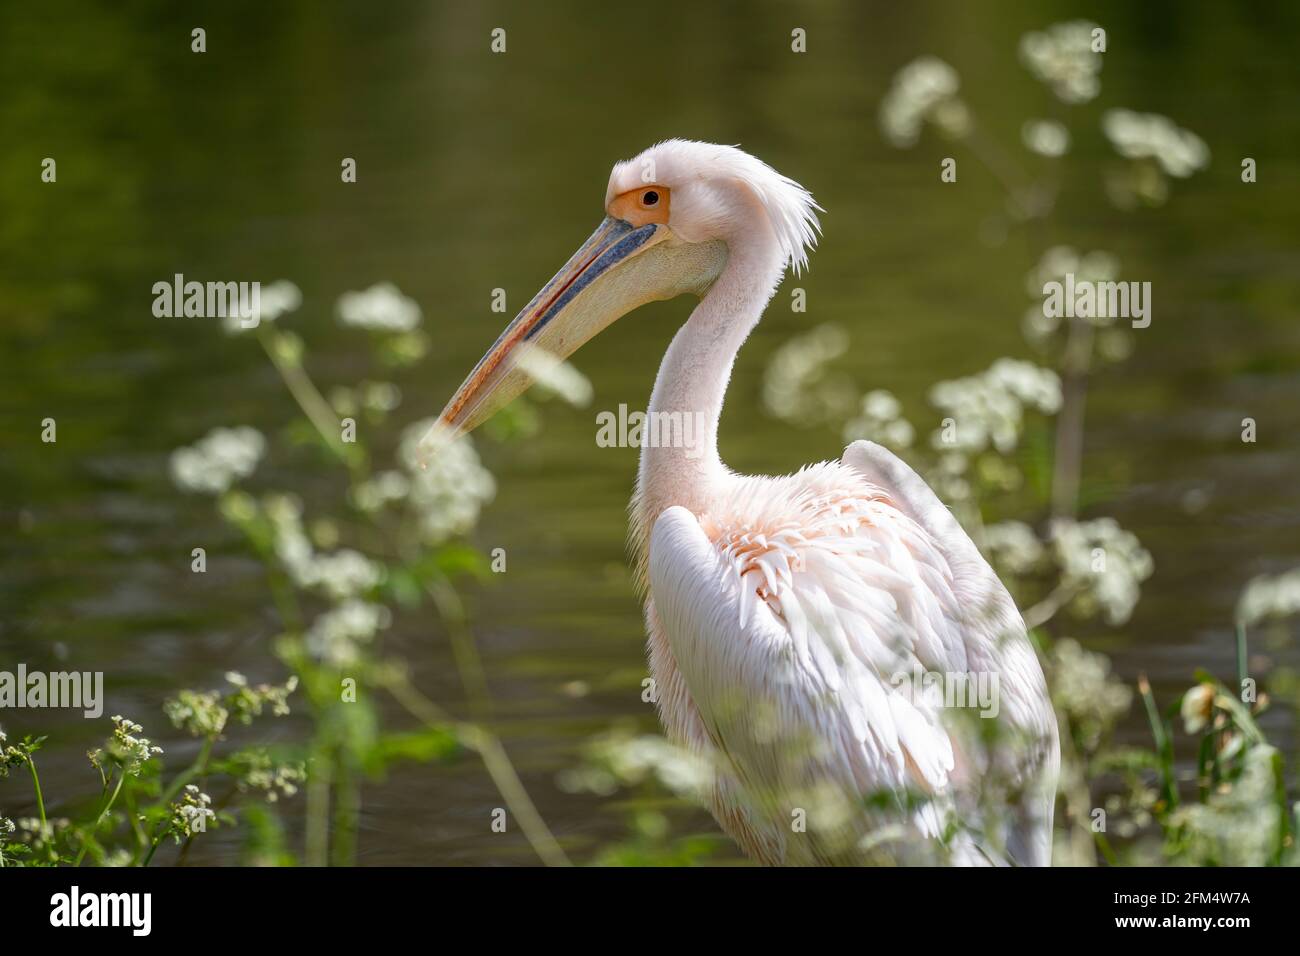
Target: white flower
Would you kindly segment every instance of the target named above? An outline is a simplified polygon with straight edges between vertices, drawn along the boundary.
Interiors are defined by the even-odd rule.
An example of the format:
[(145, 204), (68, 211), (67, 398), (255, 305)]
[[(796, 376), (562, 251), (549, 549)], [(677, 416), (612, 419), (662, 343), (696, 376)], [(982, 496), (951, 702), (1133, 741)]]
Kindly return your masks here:
[(1154, 565), (1150, 555), (1131, 532), (1123, 530), (1113, 518), (1108, 517), (1085, 522), (1057, 519), (1052, 522), (1050, 536), (1061, 571), (1062, 584), (1079, 592), (1070, 604), (1078, 613), (1089, 615), (1100, 611), (1111, 625), (1124, 624), (1129, 618), (1140, 596), (1140, 583), (1151, 576)]
[(932, 435), (931, 445), (938, 450), (977, 454), (991, 447), (1004, 454), (1016, 447), (1021, 433), (1024, 407), (1031, 407), (1046, 414), (1053, 414), (1061, 407), (1061, 382), (1055, 372), (1024, 361), (1003, 358), (998, 360), (985, 373), (965, 378), (937, 383), (930, 391), (930, 402), (953, 421), (950, 427), (942, 427)]
[(1102, 124), (1105, 134), (1120, 155), (1133, 159), (1148, 158), (1156, 160), (1166, 174), (1179, 178), (1185, 178), (1207, 166), (1210, 156), (1209, 148), (1202, 139), (1192, 132), (1178, 127), (1167, 117), (1157, 114), (1145, 114), (1123, 109), (1111, 109), (1103, 115)]
[(1079, 20), (1055, 24), (1040, 32), (1029, 32), (1021, 38), (1019, 50), (1022, 61), (1035, 77), (1049, 86), (1057, 97), (1064, 102), (1073, 104), (1086, 102), (1096, 97), (1100, 90), (1099, 74), (1102, 66), (1102, 54), (1093, 51), (1093, 31), (1099, 29), (1095, 23)]
[(1187, 803), (1175, 811), (1170, 822), (1185, 843), (1185, 863), (1230, 866), (1263, 866), (1269, 863), (1284, 831), (1282, 812), (1275, 799), (1277, 749), (1262, 743), (1248, 748), (1242, 758), (1243, 770), (1238, 778), (1212, 791), (1203, 803)]
[(524, 342), (517, 348), (515, 360), (519, 368), (529, 376), (543, 393), (556, 395), (574, 407), (585, 407), (591, 402), (593, 391), (590, 381), (571, 364), (541, 348)]
[(1180, 715), (1184, 723), (1185, 730), (1190, 736), (1198, 733), (1205, 727), (1212, 716), (1216, 690), (1212, 683), (1198, 683), (1184, 693), (1180, 706)]
[(1074, 274), (1076, 282), (1086, 280), (1094, 283), (1115, 280), (1119, 274), (1119, 263), (1114, 255), (1104, 250), (1095, 250), (1081, 255), (1074, 247), (1061, 245), (1047, 248), (1034, 268), (1027, 273), (1025, 285), (1027, 293), (1034, 298), (1042, 299), (1043, 287), (1049, 281), (1063, 281), (1067, 274)]
[(765, 370), (762, 386), (762, 399), (765, 410), (774, 417), (796, 425), (807, 426), (821, 424), (847, 414), (854, 402), (854, 388), (846, 377), (832, 374), (828, 368), (829, 364), (847, 351), (849, 340), (847, 333), (837, 326), (826, 324), (791, 339), (774, 352)]
[(950, 65), (932, 56), (925, 56), (912, 61), (897, 72), (880, 108), (880, 124), (886, 140), (896, 147), (911, 147), (918, 141), (924, 122), (932, 122), (949, 137), (958, 138), (966, 134), (970, 127), (969, 113), (965, 105), (956, 95), (960, 85), (957, 73)]
[(391, 612), (385, 606), (354, 599), (345, 602), (318, 616), (307, 631), (306, 638), (308, 649), (320, 659), (335, 666), (348, 666), (359, 658), (358, 645), (371, 641), (379, 630), (387, 628), (391, 622)]
[(383, 568), (359, 552), (351, 549), (342, 549), (334, 553), (317, 556), (311, 566), (311, 577), (306, 586), (319, 587), (324, 593), (336, 601), (357, 595), (370, 590), (380, 583), (383, 577)]
[(1032, 407), (1045, 414), (1054, 414), (1060, 409), (1062, 401), (1061, 385), (1058, 375), (1052, 370), (1039, 367), (1030, 362), (1001, 358), (992, 365), (986, 374), (990, 381), (998, 383), (1022, 403)]
[(211, 797), (193, 784), (187, 784), (182, 795), (182, 803), (172, 803), (173, 819), (173, 833), (179, 843), (181, 836), (191, 837), (200, 832), (206, 832), (208, 821), (216, 821), (216, 814), (210, 807)]
[[(1084, 281), (1097, 283), (1117, 280), (1119, 273), (1119, 262), (1113, 254), (1103, 250), (1096, 250), (1083, 254), (1069, 246), (1052, 246), (1045, 251), (1036, 265), (1026, 274), (1025, 287), (1028, 294), (1037, 301), (1026, 310), (1022, 329), (1030, 343), (1039, 346), (1045, 345), (1061, 323), (1060, 317), (1049, 315), (1043, 306), (1044, 286), (1050, 282), (1064, 283), (1067, 274), (1074, 274), (1076, 284)], [(1098, 327), (1111, 325), (1117, 320), (1115, 315), (1088, 317), (1087, 322)]]
[(984, 531), (985, 544), (995, 563), (1012, 574), (1021, 575), (1031, 572), (1041, 563), (1045, 553), (1044, 546), (1030, 526), (1020, 521), (1007, 521), (987, 526)]
[(893, 394), (885, 390), (874, 390), (863, 396), (858, 416), (846, 423), (842, 433), (844, 440), (850, 442), (862, 439), (875, 441), (890, 447), (901, 449), (909, 447), (914, 439), (914, 431), (911, 423), (901, 417), (901, 405)]
[[(143, 726), (119, 715), (115, 715), (111, 719), (115, 726), (113, 734), (105, 744), (109, 756), (121, 765), (124, 772), (133, 776), (138, 776), (144, 763), (163, 752), (162, 748), (152, 744), (151, 740), (138, 735), (142, 733)], [(105, 754), (104, 749), (97, 749), (89, 754), (92, 764), (103, 769)]]
[(1066, 127), (1058, 121), (1030, 119), (1023, 124), (1021, 133), (1023, 142), (1028, 149), (1040, 155), (1054, 158), (1062, 156), (1068, 151), (1070, 144), (1070, 136)]
[(282, 315), (296, 310), (300, 307), (302, 300), (301, 292), (295, 284), (287, 280), (278, 280), (265, 286), (260, 286), (258, 310), (255, 317), (256, 321), (248, 320), (250, 324), (246, 326), (244, 318), (236, 314), (227, 315), (223, 321), (223, 327), (227, 333), (236, 334), (254, 328), (262, 322), (273, 322)]
[(481, 508), (494, 497), (496, 488), (492, 474), (483, 468), (469, 436), (460, 436), (451, 441), (425, 441), (430, 434), (437, 435), (440, 427), (434, 418), (413, 424), (404, 431), (399, 450), (399, 457), (410, 477), (410, 490), (407, 498), (425, 541), (430, 544), (437, 544), (455, 535), (467, 532), (477, 521)]
[(377, 474), (356, 486), (354, 494), (355, 503), (361, 510), (372, 513), (381, 510), (386, 504), (404, 499), (410, 491), (410, 480), (400, 471), (389, 470)]
[(174, 450), (170, 460), (173, 482), (182, 490), (213, 494), (224, 492), (236, 481), (250, 476), (265, 451), (266, 443), (261, 433), (247, 425), (234, 428), (216, 428), (194, 445)]
[(634, 737), (611, 736), (597, 744), (596, 755), (621, 782), (629, 784), (638, 783), (652, 775), (673, 792), (697, 800), (701, 799), (713, 782), (712, 766), (702, 757), (659, 736), (642, 735)]
[(1300, 613), (1300, 567), (1276, 576), (1259, 576), (1249, 581), (1240, 598), (1237, 607), (1237, 619), (1244, 624), (1252, 625), (1265, 620), (1283, 618)]
[(312, 565), (316, 555), (302, 524), (302, 507), (297, 498), (290, 495), (275, 494), (266, 496), (264, 507), (266, 515), (271, 524), (274, 536), (273, 545), (278, 558), (296, 584), (303, 586), (313, 577)]
[(401, 403), (401, 391), (396, 385), (388, 382), (365, 382), (361, 388), (361, 399), (364, 406), (369, 410), (386, 413), (395, 410)]
[(1072, 725), (1082, 736), (1088, 749), (1093, 749), (1100, 743), (1102, 735), (1129, 709), (1132, 691), (1112, 675), (1110, 661), (1105, 655), (1086, 650), (1074, 639), (1066, 637), (1058, 640), (1052, 647), (1050, 672), (1052, 698), (1059, 708), (1070, 716)]
[(375, 285), (362, 292), (348, 292), (341, 296), (337, 305), (339, 320), (345, 325), (377, 331), (392, 332), (408, 332), (413, 330), (422, 322), (422, 313), (418, 303), (406, 296), (392, 283), (384, 282)]
[(373, 588), (383, 580), (384, 568), (356, 550), (346, 548), (330, 553), (316, 553), (303, 527), (301, 504), (297, 499), (286, 495), (272, 495), (266, 499), (266, 514), (272, 525), (276, 555), (297, 586), (317, 590), (336, 601), (357, 596)]

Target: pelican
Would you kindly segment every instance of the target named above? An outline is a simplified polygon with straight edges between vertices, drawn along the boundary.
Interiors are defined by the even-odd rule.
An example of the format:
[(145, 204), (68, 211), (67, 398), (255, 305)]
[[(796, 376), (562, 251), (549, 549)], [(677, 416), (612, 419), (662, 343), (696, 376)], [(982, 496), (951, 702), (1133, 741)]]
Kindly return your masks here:
[[(644, 600), (649, 666), (665, 733), (707, 765), (711, 810), (720, 825), (753, 860), (773, 866), (917, 861), (961, 865), (1048, 865), (1060, 744), (1044, 677), (1016, 604), (966, 533), (920, 476), (877, 443), (854, 441), (837, 461), (820, 462), (783, 477), (744, 476), (728, 470), (717, 454), (717, 431), (732, 364), (789, 266), (802, 270), (820, 231), (817, 206), (807, 189), (736, 147), (670, 139), (614, 166), (605, 192), (605, 218), (590, 237), (501, 334), (442, 411), (435, 427), (444, 439), (475, 428), (535, 380), (539, 356), (558, 361), (639, 305), (688, 293), (700, 299), (663, 356), (647, 411), (648, 420), (695, 417), (693, 440), (643, 443), (628, 535)], [(979, 681), (996, 692), (977, 707), (950, 691)]]

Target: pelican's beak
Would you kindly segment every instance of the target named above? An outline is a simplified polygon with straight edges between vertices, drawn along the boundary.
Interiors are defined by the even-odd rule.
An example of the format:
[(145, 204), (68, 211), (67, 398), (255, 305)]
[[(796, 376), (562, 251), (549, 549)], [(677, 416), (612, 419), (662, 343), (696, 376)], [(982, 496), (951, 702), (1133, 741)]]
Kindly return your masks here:
[(566, 358), (614, 321), (645, 303), (691, 292), (702, 295), (716, 278), (726, 260), (725, 246), (719, 242), (689, 243), (681, 241), (665, 223), (649, 223), (639, 227), (610, 215), (507, 327), (449, 401), (425, 444), (426, 452), (435, 432), (444, 439), (472, 430), (527, 388), (545, 366)]

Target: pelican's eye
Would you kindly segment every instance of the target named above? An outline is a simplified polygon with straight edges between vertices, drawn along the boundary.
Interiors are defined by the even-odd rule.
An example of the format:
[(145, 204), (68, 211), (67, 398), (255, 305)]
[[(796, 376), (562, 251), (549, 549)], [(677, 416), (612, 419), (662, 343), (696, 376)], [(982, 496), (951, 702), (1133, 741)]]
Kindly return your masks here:
[(661, 184), (645, 184), (635, 189), (618, 194), (609, 204), (607, 210), (609, 214), (626, 221), (637, 227), (649, 224), (665, 224), (669, 222), (672, 197), (670, 188)]

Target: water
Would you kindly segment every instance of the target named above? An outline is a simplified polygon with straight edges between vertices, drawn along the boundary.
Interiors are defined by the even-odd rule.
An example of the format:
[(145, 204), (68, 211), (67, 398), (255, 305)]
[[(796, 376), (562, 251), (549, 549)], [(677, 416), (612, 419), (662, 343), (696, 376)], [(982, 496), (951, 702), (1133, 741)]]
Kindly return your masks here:
[[(668, 135), (740, 143), (811, 188), (828, 213), (806, 288), (809, 313), (789, 312), (789, 279), (739, 360), (721, 430), (722, 456), (738, 471), (781, 473), (842, 451), (832, 429), (797, 430), (764, 417), (757, 403), (761, 371), (773, 348), (817, 322), (838, 322), (853, 336), (849, 366), (861, 388), (889, 387), (922, 422), (928, 385), (1028, 353), (1018, 329), (1039, 237), (999, 229), (1000, 187), (966, 154), (931, 137), (904, 153), (882, 143), (875, 111), (894, 69), (926, 51), (951, 61), (983, 126), (1028, 166), (1017, 132), (1028, 116), (1065, 115), (1076, 135), (1050, 240), (1115, 252), (1127, 278), (1152, 281), (1156, 316), (1130, 361), (1096, 376), (1088, 404), (1087, 485), (1104, 497), (1088, 514), (1112, 514), (1152, 551), (1157, 569), (1127, 627), (1079, 632), (1130, 681), (1144, 671), (1167, 702), (1203, 667), (1232, 676), (1231, 608), (1247, 579), (1299, 564), (1300, 326), (1295, 322), (1299, 257), (1297, 8), (1105, 4), (1094, 16), (1111, 31), (1100, 100), (1066, 111), (1016, 61), (1020, 33), (1075, 14), (1071, 6), (819, 3), (796, 12), (779, 3), (657, 6), (383, 4), (336, 13), (306, 2), (203, 11), (209, 52), (190, 53), (191, 14), (152, 4), (120, 10), (59, 2), (0, 13), (0, 196), (0, 429), (0, 663), (107, 671), (107, 713), (128, 713), (162, 735), (161, 700), (181, 686), (215, 686), (232, 667), (257, 680), (283, 677), (267, 646), (277, 627), (259, 568), (206, 501), (173, 490), (166, 456), (217, 425), (250, 424), (272, 434), (296, 413), (261, 352), (197, 319), (154, 319), (151, 284), (171, 277), (293, 279), (306, 300), (289, 324), (309, 342), (311, 372), (324, 387), (369, 375), (362, 341), (331, 318), (338, 294), (389, 279), (422, 304), (436, 346), (426, 362), (399, 378), (408, 419), (435, 413), (499, 330), (490, 290), (522, 304), (597, 223), (609, 165)], [(584, 739), (620, 718), (655, 727), (639, 688), (645, 670), (641, 618), (623, 553), (636, 453), (596, 447), (594, 410), (645, 406), (659, 356), (689, 308), (683, 300), (646, 307), (585, 348), (576, 360), (596, 388), (593, 410), (546, 404), (542, 435), (529, 443), (480, 446), (501, 487), (473, 540), (509, 551), (509, 573), (468, 596), (496, 707), (494, 724), (547, 821), (578, 859), (624, 831), (617, 804), (563, 793), (554, 782)], [(491, 835), (486, 821), (500, 800), (477, 762), (401, 769), (365, 792), (362, 863), (508, 863), (534, 860), (519, 834)], [(1164, 112), (1208, 141), (1214, 162), (1160, 210), (1122, 214), (1101, 201), (1100, 177), (1114, 160), (1098, 129), (1103, 107)], [(104, 725), (57, 713), (5, 715), (5, 731), (52, 734), (42, 767), (50, 802), (94, 785), (81, 753), (103, 739)], [(429, 696), (461, 710), (462, 694), (444, 637), (427, 621), (401, 619), (390, 637)], [(335, 474), (299, 459), (266, 465), (259, 479), (329, 509), (341, 491)], [(193, 858), (212, 863), (236, 858), (231, 837), (214, 833)], [(0, 793), (5, 814), (30, 813), (25, 790), (12, 780)], [(1290, 715), (1279, 708), (1264, 726), (1294, 753)], [(705, 815), (675, 810), (682, 832), (714, 832)], [(1297, 663), (1295, 642), (1254, 649), (1278, 663)], [(939, 184), (939, 160), (959, 157), (958, 185)], [(508, 54), (488, 54), (488, 32), (508, 28)], [(209, 574), (189, 573), (189, 551), (207, 547)], [(791, 26), (808, 30), (809, 53), (789, 53)], [(58, 159), (58, 185), (37, 181), (43, 157)], [(1239, 160), (1259, 160), (1259, 183), (1240, 183)], [(1259, 421), (1258, 444), (1237, 440), (1244, 416)], [(38, 441), (42, 418), (58, 420), (58, 445)], [(357, 158), (358, 183), (340, 184), (341, 158)], [(1135, 709), (1123, 735), (1137, 742), (1147, 733)]]

